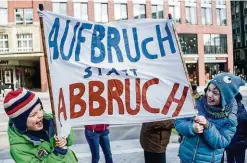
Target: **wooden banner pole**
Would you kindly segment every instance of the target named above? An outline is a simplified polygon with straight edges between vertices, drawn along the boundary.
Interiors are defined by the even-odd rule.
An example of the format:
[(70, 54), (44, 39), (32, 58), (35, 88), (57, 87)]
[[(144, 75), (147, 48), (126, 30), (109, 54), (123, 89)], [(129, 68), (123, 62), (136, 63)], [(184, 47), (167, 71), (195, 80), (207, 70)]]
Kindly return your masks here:
[[(57, 134), (56, 120), (55, 113), (53, 97), (51, 82), (50, 75), (48, 60), (46, 44), (44, 31), (43, 18), (42, 16), (39, 16), (40, 24), (41, 33), (43, 49), (44, 51), (45, 62), (47, 78), (48, 82), (48, 86), (50, 99), (52, 112), (54, 125), (55, 127), (55, 133)], [(39, 4), (39, 10), (42, 11), (44, 10), (44, 8), (43, 4)]]
[(170, 14), (168, 14), (168, 18), (172, 21), (172, 25), (174, 34), (175, 34), (176, 42), (178, 46), (179, 53), (183, 64), (183, 66), (187, 80), (187, 81), (189, 84), (190, 93), (192, 97), (194, 108), (197, 112), (198, 111), (194, 97), (192, 93), (193, 93), (192, 87), (190, 82), (189, 80), (187, 68), (183, 57), (182, 54), (181, 47), (179, 42), (177, 33), (175, 27), (174, 23), (172, 19), (172, 15)]

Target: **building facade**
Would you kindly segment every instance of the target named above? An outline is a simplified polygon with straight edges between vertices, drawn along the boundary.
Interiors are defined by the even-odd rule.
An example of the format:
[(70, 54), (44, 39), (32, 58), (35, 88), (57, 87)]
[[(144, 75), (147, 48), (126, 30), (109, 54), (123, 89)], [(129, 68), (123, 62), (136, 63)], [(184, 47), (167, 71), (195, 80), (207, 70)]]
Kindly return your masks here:
[(21, 2), (19, 1), (6, 1), (0, 1), (0, 80), (10, 89), (15, 89), (21, 87), (25, 87), (29, 89), (41, 88), (41, 76), (40, 72), (42, 69), (42, 60), (43, 56), (41, 43), (40, 40), (40, 31), (38, 15), (36, 14), (37, 10), (38, 3), (34, 1)]
[(247, 76), (247, 2), (245, 1), (231, 1), (232, 19), (232, 24), (233, 42), (233, 46), (234, 66), (234, 70), (237, 75), (241, 75), (240, 74)]
[(61, 14), (66, 14), (82, 20), (87, 20), (102, 23), (124, 19), (136, 19), (149, 18), (158, 19), (167, 18), (168, 13), (171, 13), (176, 25), (177, 32), (189, 74), (189, 78), (191, 82), (203, 86), (216, 74), (221, 71), (228, 71), (233, 72), (233, 50), (232, 43), (231, 8), (230, 1), (219, 0), (215, 1), (207, 0), (188, 0), (184, 1), (172, 0), (83, 0), (51, 0), (39, 1), (11, 1), (1, 2), (0, 9), (1, 20), (0, 21), (0, 64), (1, 80), (14, 88), (21, 86), (29, 88), (38, 88), (43, 91), (47, 91), (47, 80), (39, 26), (39, 20), (37, 12), (38, 4), (43, 3), (45, 10), (52, 11)]

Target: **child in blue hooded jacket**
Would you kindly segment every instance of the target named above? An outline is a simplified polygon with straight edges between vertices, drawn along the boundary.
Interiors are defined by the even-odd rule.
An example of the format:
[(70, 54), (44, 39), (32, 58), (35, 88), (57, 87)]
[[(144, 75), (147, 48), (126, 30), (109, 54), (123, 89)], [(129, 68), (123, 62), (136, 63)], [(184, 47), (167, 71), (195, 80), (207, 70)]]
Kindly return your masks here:
[(237, 115), (237, 105), (236, 101), (234, 97), (239, 91), (239, 87), (245, 83), (238, 77), (230, 73), (221, 73), (214, 77), (209, 83), (206, 89), (206, 95), (200, 97), (196, 99), (196, 103), (198, 110), (198, 115), (195, 117), (183, 118), (175, 120), (175, 128), (183, 137), (179, 150), (179, 156), (182, 163), (220, 163), (224, 150), (224, 148), (230, 144), (232, 138), (236, 132), (237, 120), (236, 113)]

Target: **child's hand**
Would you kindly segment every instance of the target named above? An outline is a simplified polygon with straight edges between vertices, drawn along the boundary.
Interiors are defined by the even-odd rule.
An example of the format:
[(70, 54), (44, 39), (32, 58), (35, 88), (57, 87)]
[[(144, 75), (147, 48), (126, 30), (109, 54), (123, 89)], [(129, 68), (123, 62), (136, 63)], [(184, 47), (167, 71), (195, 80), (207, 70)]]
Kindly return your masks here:
[(57, 147), (64, 149), (67, 149), (67, 141), (65, 137), (59, 138), (56, 136), (54, 136), (55, 142)]
[(194, 120), (195, 122), (200, 124), (203, 125), (204, 128), (207, 128), (208, 127), (208, 123), (207, 119), (203, 116), (196, 116)]
[(202, 134), (204, 129), (203, 125), (199, 124), (200, 123), (193, 122), (193, 126), (194, 132), (200, 134), (201, 132)]

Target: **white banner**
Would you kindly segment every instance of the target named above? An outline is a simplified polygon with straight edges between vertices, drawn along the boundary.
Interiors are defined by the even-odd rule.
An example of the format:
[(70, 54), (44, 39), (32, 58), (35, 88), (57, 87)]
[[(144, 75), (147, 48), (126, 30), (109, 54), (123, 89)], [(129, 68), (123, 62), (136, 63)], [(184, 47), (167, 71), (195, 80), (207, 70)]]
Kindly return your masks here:
[(175, 36), (172, 27), (172, 22), (169, 20), (129, 20), (102, 24), (86, 21), (81, 21), (73, 18), (44, 11), (40, 14), (43, 15), (44, 26), (51, 82), (57, 123), (63, 126), (61, 131), (60, 125), (57, 125), (58, 129), (60, 135), (66, 135), (67, 127), (90, 124), (120, 124), (139, 123), (169, 119), (177, 117), (193, 116), (195, 113), (187, 79), (184, 70)]

